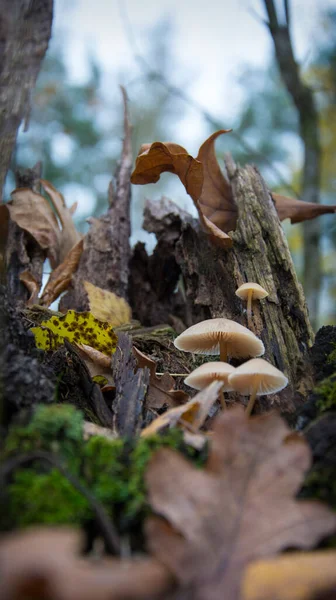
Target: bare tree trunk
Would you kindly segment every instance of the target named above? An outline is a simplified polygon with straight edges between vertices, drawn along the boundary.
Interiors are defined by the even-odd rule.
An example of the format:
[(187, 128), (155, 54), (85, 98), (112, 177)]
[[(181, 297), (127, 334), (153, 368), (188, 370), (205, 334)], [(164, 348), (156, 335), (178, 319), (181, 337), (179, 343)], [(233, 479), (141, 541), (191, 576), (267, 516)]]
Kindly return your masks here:
[[(268, 26), (274, 43), (276, 58), (283, 81), (293, 101), (298, 113), (300, 128), (300, 134), (304, 148), (304, 160), (301, 189), (301, 196), (303, 201), (319, 203), (320, 178), (321, 174), (320, 159), (321, 155), (319, 126), (318, 121), (318, 114), (312, 90), (304, 84), (300, 76), (299, 67), (295, 60), (290, 35), (290, 16), (288, 0), (284, 0), (285, 16), (285, 24), (280, 24), (273, 0), (264, 0), (269, 20)], [(319, 299), (321, 291), (323, 274), (322, 270), (321, 249), (320, 244), (321, 232), (319, 220), (308, 221), (303, 224), (304, 242), (304, 286), (312, 324), (316, 329), (319, 307)]]
[(0, 203), (2, 199), (2, 190), (15, 144), (18, 130), (22, 120), (28, 124), (32, 92), (50, 39), (53, 10), (53, 0), (3, 0), (1, 4), (0, 31), (0, 155)]

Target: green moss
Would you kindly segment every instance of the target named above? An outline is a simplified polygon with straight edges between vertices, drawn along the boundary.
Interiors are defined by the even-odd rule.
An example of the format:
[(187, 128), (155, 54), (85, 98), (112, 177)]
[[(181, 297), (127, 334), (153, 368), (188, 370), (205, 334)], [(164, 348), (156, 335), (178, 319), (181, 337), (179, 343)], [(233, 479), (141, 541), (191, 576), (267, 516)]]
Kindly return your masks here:
[(329, 377), (325, 379), (315, 388), (314, 393), (316, 397), (316, 405), (320, 414), (332, 410), (336, 410), (336, 374), (334, 374)]
[[(182, 430), (174, 429), (153, 437), (128, 440), (120, 439), (112, 440), (95, 435), (85, 442), (82, 438), (82, 414), (71, 406), (57, 405), (49, 407), (40, 407), (27, 427), (13, 427), (8, 436), (5, 447), (5, 459), (16, 453), (24, 453), (36, 449), (41, 449), (57, 453), (67, 470), (76, 476), (82, 484), (87, 489), (101, 502), (121, 533), (133, 530), (137, 525), (141, 530), (141, 524), (148, 511), (145, 483), (145, 471), (149, 461), (159, 447), (169, 447), (180, 451), (199, 465), (204, 463), (206, 453), (201, 454), (183, 442)], [(92, 510), (84, 498), (58, 470), (37, 459), (33, 465), (16, 470), (6, 488), (6, 506), (3, 512), (6, 517), (6, 524), (3, 523), (5, 517), (1, 519), (0, 527), (12, 528), (40, 524), (83, 524), (93, 517)]]
[(82, 433), (83, 429), (83, 414), (72, 405), (64, 404), (55, 404), (50, 406), (39, 406), (35, 412), (29, 424), (24, 427), (15, 427), (10, 428), (6, 441), (3, 456), (5, 458), (15, 453), (25, 453), (38, 449), (61, 454), (73, 466), (78, 465), (78, 449), (83, 437)]
[(14, 476), (13, 481), (7, 490), (8, 498), (8, 511), (1, 518), (3, 528), (13, 525), (20, 527), (39, 524), (79, 524), (90, 516), (90, 508), (86, 500), (57, 469), (53, 469), (46, 473), (38, 473), (33, 468), (18, 470)]

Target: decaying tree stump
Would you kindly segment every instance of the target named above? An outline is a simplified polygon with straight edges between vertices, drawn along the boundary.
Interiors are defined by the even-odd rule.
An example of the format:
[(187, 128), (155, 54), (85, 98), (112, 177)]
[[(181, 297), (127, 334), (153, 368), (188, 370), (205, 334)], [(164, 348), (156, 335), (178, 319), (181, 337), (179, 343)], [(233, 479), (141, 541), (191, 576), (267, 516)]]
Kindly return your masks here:
[[(253, 305), (253, 331), (264, 341), (266, 358), (289, 377), (289, 386), (276, 396), (272, 396), (271, 406), (279, 408), (282, 413), (293, 413), (304, 401), (307, 392), (312, 386), (307, 352), (313, 341), (313, 334), (301, 285), (298, 281), (286, 239), (277, 215), (271, 195), (257, 170), (250, 166), (244, 168), (236, 167), (230, 159), (227, 168), (239, 214), (236, 231), (230, 234), (234, 242), (232, 250), (225, 250), (215, 247), (200, 229), (199, 223), (165, 198), (159, 203), (146, 202), (144, 228), (156, 234), (158, 242), (152, 256), (148, 258), (142, 246), (136, 246), (131, 265), (130, 297), (136, 317), (141, 319), (146, 312), (148, 326), (158, 323), (157, 316), (164, 321), (182, 328), (207, 318), (226, 317), (248, 327), (245, 306), (235, 294), (236, 289), (247, 280), (257, 282), (269, 292), (268, 298)], [(256, 412), (270, 410), (270, 400), (262, 397), (257, 404)]]

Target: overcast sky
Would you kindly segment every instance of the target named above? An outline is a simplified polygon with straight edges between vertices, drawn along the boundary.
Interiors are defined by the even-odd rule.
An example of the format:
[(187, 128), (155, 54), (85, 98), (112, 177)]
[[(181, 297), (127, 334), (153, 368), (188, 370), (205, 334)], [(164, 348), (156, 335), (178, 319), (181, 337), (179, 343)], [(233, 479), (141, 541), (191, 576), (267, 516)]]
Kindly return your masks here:
[[(140, 51), (146, 46), (145, 35), (158, 19), (166, 15), (170, 17), (175, 26), (174, 53), (194, 76), (195, 82), (191, 90), (194, 99), (215, 116), (223, 112), (222, 103), (225, 98), (225, 114), (234, 114), (242, 99), (242, 91), (236, 80), (245, 66), (266, 66), (273, 51), (269, 34), (262, 20), (265, 16), (262, 0), (76, 0), (70, 6), (69, 0), (56, 0), (54, 28), (55, 36), (60, 28), (66, 31), (71, 42), (71, 50), (67, 58), (73, 78), (80, 79), (86, 76), (87, 55), (93, 52), (108, 73), (135, 63), (134, 52), (127, 37), (124, 14), (128, 13), (128, 20), (133, 30), (136, 44)], [(294, 46), (297, 58), (307, 64), (311, 56), (311, 49), (321, 33), (320, 18), (324, 10), (332, 6), (336, 7), (336, 0), (291, 0), (292, 30)]]

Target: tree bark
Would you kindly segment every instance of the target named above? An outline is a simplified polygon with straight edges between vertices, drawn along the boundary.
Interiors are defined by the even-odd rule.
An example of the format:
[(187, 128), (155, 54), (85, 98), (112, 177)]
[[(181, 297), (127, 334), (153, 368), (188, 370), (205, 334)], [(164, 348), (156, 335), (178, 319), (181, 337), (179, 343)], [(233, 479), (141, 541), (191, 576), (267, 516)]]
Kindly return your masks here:
[(0, 28), (0, 154), (1, 158), (0, 167), (0, 203), (2, 199), (2, 190), (14, 148), (19, 127), (23, 118), (28, 125), (32, 92), (50, 39), (53, 10), (53, 0), (3, 0), (1, 7)]

